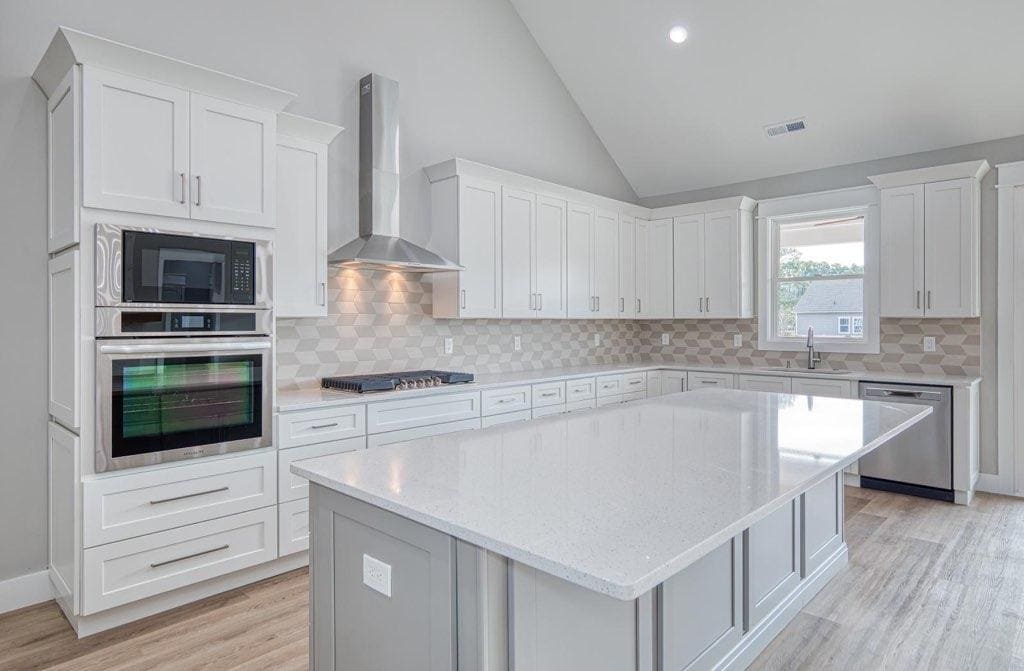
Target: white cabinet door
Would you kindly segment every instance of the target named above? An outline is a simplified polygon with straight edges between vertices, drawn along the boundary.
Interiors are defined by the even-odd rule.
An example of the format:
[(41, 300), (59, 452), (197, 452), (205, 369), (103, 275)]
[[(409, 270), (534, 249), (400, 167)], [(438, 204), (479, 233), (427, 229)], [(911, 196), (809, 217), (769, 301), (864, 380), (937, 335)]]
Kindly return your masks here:
[(739, 375), (737, 387), (742, 390), (782, 393), (791, 393), (792, 389), (792, 383), (791, 378), (780, 376)]
[(641, 319), (649, 318), (650, 306), (650, 262), (649, 258), (650, 250), (651, 221), (636, 219), (635, 248), (635, 269), (636, 297), (634, 309), (636, 317)]
[(735, 387), (734, 375), (726, 373), (700, 372), (687, 372), (687, 389), (691, 391), (715, 387), (730, 389)]
[(662, 372), (662, 394), (669, 394), (688, 391), (688, 376), (686, 371), (677, 371), (667, 370)]
[(501, 259), (502, 263), (502, 316), (506, 318), (532, 318), (537, 316), (536, 309), (539, 304), (533, 287), (534, 267), (533, 263), (535, 242), (534, 237), (536, 219), (537, 195), (529, 192), (502, 187)]
[(678, 318), (699, 317), (703, 316), (704, 281), (704, 214), (700, 214), (684, 217), (676, 217), (673, 221), (673, 250), (674, 317)]
[(669, 319), (673, 318), (673, 223), (671, 219), (662, 219), (649, 222), (650, 230), (647, 252), (645, 256), (646, 270), (648, 278), (647, 305), (640, 304), (642, 316), (646, 318)]
[(543, 317), (566, 317), (566, 224), (567, 206), (565, 201), (540, 195), (537, 202), (536, 231), (534, 238), (534, 263), (535, 273), (534, 290), (536, 294), (537, 308), (536, 312)]
[(973, 215), (976, 180), (967, 178), (934, 183), (925, 184), (924, 265), (924, 315), (931, 317), (970, 317), (978, 315), (978, 284), (979, 242)]
[(463, 318), (496, 318), (501, 316), (501, 186), (494, 183), (460, 176), (458, 205), (459, 211), (459, 263), (466, 269), (459, 272), (459, 316)]
[(592, 207), (571, 203), (567, 204), (567, 288), (568, 292), (567, 309), (569, 317), (593, 317), (596, 304), (594, 299), (595, 295), (592, 289), (592, 268), (594, 221), (595, 212)]
[(277, 142), (276, 217), (277, 221), (274, 248), (274, 308), (277, 317), (318, 317), (327, 315), (326, 298), (327, 264), (327, 145), (299, 138), (279, 136)]
[(633, 217), (621, 216), (619, 222), (618, 255), (618, 299), (616, 307), (620, 318), (627, 319), (632, 319), (636, 317), (637, 289), (636, 270), (637, 264), (637, 220)]
[(81, 384), (80, 273), (79, 250), (74, 248), (50, 259), (48, 264), (49, 282), (49, 336), (49, 376), (48, 380), (49, 414), (64, 427), (77, 432), (80, 428)]
[(198, 94), (192, 93), (190, 97), (190, 120), (191, 218), (273, 228), (275, 220), (275, 192), (276, 156), (274, 151), (276, 136), (276, 113)]
[(80, 148), (76, 138), (81, 96), (77, 69), (72, 69), (48, 100), (47, 107), (48, 112), (47, 121), (48, 171), (47, 189), (48, 193), (48, 251), (52, 253), (79, 243), (80, 235), (80, 194), (79, 190)]
[(738, 261), (740, 257), (739, 210), (710, 213), (705, 216), (703, 253), (704, 289), (704, 316), (712, 318), (737, 317), (740, 312), (740, 265)]
[(880, 194), (880, 315), (886, 317), (922, 316), (924, 309), (924, 247), (925, 197), (923, 184), (883, 189)]
[(181, 89), (83, 66), (83, 205), (90, 207), (187, 218), (189, 214), (188, 187), (189, 159), (189, 93)]
[(805, 395), (838, 398), (854, 398), (855, 396), (852, 382), (848, 380), (835, 380), (811, 378), (793, 378), (791, 382), (791, 393)]
[(594, 219), (594, 251), (592, 267), (592, 281), (597, 306), (596, 314), (602, 317), (613, 318), (619, 316), (619, 302), (618, 257), (619, 235), (618, 215), (614, 212), (598, 211)]

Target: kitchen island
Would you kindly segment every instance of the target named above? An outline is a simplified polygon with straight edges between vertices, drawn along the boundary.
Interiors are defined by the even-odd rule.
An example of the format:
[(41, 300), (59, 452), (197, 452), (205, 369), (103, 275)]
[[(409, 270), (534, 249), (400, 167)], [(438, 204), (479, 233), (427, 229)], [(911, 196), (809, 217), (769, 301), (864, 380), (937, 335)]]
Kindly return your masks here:
[(665, 396), (581, 413), (452, 434), (298, 462), (291, 469), (311, 482), (311, 658), (315, 669), (459, 669), (498, 670), (743, 668), (846, 562), (841, 469), (927, 416), (928, 407), (724, 389)]

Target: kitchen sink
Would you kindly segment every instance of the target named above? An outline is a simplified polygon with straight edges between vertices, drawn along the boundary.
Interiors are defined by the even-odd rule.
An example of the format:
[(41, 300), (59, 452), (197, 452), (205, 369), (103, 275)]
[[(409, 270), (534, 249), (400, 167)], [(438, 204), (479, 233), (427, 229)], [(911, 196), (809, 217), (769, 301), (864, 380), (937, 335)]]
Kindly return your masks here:
[(816, 374), (840, 376), (852, 375), (854, 371), (825, 369), (823, 368), (811, 369), (796, 367), (788, 367), (780, 366), (778, 367), (762, 367), (757, 369), (760, 371), (783, 372), (791, 374)]

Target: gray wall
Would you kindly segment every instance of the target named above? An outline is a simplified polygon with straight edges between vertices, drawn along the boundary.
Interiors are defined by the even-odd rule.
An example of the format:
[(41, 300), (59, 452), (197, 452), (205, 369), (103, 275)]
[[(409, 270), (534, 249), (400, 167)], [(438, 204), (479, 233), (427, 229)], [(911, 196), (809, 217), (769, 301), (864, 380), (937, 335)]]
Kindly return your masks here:
[[(999, 140), (788, 175), (700, 190), (670, 194), (642, 199), (642, 205), (653, 207), (699, 201), (741, 194), (760, 199), (865, 185), (870, 175), (985, 158), (993, 165), (1024, 159), (1024, 135)], [(981, 390), (981, 472), (996, 473), (997, 465), (996, 424), (997, 420), (996, 367), (997, 289), (997, 235), (998, 213), (995, 185), (997, 171), (993, 170), (982, 182), (982, 261), (981, 373), (984, 378)]]
[(131, 0), (41, 0), (0, 3), (0, 201), (4, 208), (0, 269), (4, 314), (0, 322), (0, 537), (0, 580), (46, 567), (45, 396), (45, 100), (29, 78), (58, 24), (65, 25), (299, 93), (289, 110), (348, 127), (331, 148), (330, 241), (337, 245), (356, 234), (357, 79), (372, 70), (401, 82), (403, 224), (415, 240), (425, 242), (430, 236), (424, 217), (427, 188), (422, 166), (459, 156), (633, 202), (637, 198), (507, 0), (434, 0), (430, 2), (314, 0), (287, 2), (243, 0), (182, 0), (160, 3)]

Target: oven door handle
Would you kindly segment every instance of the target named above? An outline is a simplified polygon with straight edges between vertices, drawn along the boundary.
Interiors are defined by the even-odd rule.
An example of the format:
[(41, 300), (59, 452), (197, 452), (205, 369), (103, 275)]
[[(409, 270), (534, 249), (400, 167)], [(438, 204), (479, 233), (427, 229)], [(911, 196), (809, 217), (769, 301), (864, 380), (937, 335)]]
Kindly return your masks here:
[(260, 342), (216, 343), (187, 343), (145, 344), (119, 345), (105, 344), (100, 346), (99, 350), (100, 354), (130, 354), (192, 352), (223, 351), (235, 352), (242, 351), (265, 350), (272, 349), (270, 341)]

